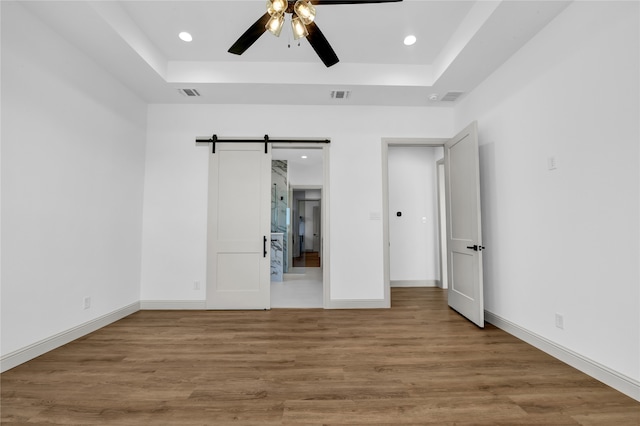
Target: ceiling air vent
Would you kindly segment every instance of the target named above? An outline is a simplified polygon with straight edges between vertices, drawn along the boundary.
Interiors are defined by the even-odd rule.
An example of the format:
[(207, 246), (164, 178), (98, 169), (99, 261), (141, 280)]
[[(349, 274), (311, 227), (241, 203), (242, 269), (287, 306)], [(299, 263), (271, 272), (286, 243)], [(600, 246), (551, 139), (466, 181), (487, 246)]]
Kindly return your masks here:
[(349, 91), (332, 91), (331, 94), (331, 98), (334, 99), (348, 99), (350, 96), (351, 92)]
[(446, 102), (452, 102), (458, 99), (464, 92), (448, 92), (442, 97), (441, 101)]
[(195, 89), (178, 89), (178, 92), (185, 96), (190, 97), (199, 97), (201, 96), (199, 92)]

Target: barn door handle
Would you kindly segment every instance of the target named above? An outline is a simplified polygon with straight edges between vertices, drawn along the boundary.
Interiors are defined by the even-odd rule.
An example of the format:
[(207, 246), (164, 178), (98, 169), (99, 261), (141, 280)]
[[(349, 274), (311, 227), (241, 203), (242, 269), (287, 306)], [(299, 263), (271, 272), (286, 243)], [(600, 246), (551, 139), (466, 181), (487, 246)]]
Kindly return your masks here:
[(484, 246), (474, 245), (472, 246), (468, 246), (465, 248), (470, 249), (471, 249), (475, 251), (481, 251), (486, 248)]
[(267, 240), (267, 238), (265, 235), (263, 238), (263, 257), (266, 258), (267, 252), (266, 244)]

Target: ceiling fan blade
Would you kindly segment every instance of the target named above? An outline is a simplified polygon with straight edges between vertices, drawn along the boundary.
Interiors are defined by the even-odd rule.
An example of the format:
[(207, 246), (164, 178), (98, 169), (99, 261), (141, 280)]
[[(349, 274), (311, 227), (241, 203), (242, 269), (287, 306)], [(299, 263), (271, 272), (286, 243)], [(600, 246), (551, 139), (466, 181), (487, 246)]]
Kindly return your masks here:
[(403, 0), (310, 0), (312, 4), (317, 5), (329, 5), (352, 4), (357, 4), (378, 3), (383, 3), (400, 2)]
[(270, 18), (270, 13), (266, 13), (246, 30), (234, 44), (229, 48), (228, 52), (238, 55), (242, 55), (266, 30), (266, 25)]
[(330, 67), (340, 61), (339, 60), (335, 52), (315, 22), (312, 22), (306, 26), (308, 31), (307, 39), (326, 67)]

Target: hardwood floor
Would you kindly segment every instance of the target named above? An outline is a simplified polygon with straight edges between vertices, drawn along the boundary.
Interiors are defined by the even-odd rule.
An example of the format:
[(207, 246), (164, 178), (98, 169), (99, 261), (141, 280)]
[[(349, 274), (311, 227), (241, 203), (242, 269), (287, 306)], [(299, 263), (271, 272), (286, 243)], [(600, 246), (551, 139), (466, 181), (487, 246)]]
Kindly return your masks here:
[(320, 261), (319, 252), (304, 252), (301, 257), (293, 258), (293, 267), (321, 267)]
[(640, 403), (608, 387), (490, 325), (482, 331), (447, 308), (444, 291), (434, 288), (393, 288), (391, 310), (280, 310), (247, 312), (227, 311), (141, 311), (1, 375), (1, 423), (79, 424), (88, 425), (220, 425), (229, 424), (252, 425), (310, 424), (467, 425), (640, 425)]

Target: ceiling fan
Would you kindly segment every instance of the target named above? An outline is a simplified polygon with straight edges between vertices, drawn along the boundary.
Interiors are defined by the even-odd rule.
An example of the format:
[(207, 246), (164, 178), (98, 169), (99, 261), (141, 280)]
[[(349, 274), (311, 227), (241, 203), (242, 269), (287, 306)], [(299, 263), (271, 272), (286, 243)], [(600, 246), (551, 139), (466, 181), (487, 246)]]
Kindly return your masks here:
[(315, 5), (333, 5), (399, 2), (403, 0), (267, 0), (267, 12), (245, 31), (231, 47), (228, 52), (238, 55), (241, 55), (267, 30), (275, 35), (279, 36), (283, 26), (286, 14), (291, 14), (291, 22), (295, 41), (305, 36), (324, 64), (328, 67), (336, 64), (339, 60), (335, 52), (321, 31), (315, 23)]

